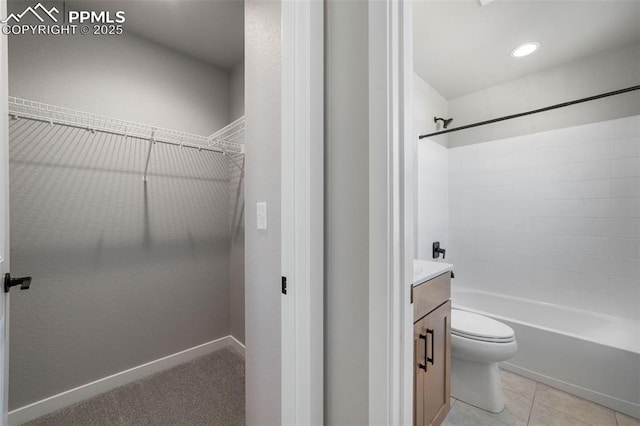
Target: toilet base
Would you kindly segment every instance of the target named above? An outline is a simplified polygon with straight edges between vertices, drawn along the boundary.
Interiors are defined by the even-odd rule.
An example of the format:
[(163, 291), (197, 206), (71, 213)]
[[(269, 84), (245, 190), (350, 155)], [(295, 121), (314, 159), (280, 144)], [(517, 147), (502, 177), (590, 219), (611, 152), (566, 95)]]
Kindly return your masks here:
[(454, 398), (479, 408), (495, 413), (501, 412), (504, 408), (504, 399), (498, 363), (482, 363), (474, 362), (452, 357), (451, 374), (451, 393)]

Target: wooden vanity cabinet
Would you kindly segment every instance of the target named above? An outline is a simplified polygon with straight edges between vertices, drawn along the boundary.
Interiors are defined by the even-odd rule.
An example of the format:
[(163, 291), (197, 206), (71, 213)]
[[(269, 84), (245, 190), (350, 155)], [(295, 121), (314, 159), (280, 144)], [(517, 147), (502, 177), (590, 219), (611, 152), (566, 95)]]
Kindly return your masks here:
[[(412, 292), (414, 308), (414, 426), (435, 425), (440, 425), (448, 413), (450, 405), (450, 381), (451, 347), (450, 341), (451, 323), (450, 276), (448, 272), (413, 288)], [(419, 306), (423, 306), (428, 312), (421, 316), (415, 310)]]

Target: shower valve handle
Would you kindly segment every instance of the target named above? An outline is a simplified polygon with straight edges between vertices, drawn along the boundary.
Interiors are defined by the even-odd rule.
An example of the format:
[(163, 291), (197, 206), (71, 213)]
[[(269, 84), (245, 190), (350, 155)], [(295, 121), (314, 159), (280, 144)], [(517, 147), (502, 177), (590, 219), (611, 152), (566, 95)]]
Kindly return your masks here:
[(446, 250), (440, 247), (440, 243), (441, 242), (437, 241), (432, 243), (432, 257), (435, 259), (439, 258), (440, 254), (442, 254), (442, 258), (445, 259), (446, 251)]

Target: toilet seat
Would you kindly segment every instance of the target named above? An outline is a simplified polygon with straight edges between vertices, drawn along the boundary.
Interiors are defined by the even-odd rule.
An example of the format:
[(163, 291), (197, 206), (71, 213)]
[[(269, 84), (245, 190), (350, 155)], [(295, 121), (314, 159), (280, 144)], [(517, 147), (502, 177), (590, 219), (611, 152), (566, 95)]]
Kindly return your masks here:
[(453, 335), (463, 338), (482, 342), (495, 343), (512, 343), (515, 339), (515, 334), (513, 329), (505, 324), (485, 316), (471, 312), (458, 309), (452, 309), (451, 318), (451, 331)]
[(483, 342), (492, 343), (509, 343), (514, 341), (515, 337), (513, 336), (509, 338), (495, 338), (478, 336), (457, 332), (452, 331), (452, 335), (467, 339)]

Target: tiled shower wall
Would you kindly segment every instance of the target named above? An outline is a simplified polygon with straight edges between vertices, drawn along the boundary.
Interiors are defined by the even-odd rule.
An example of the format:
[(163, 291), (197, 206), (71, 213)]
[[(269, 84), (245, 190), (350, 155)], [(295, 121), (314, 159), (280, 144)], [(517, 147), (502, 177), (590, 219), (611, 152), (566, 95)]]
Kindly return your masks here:
[[(428, 139), (419, 142), (417, 148), (417, 186), (419, 195), (416, 199), (417, 211), (417, 248), (415, 258), (432, 260), (432, 243), (438, 240), (444, 248), (449, 248), (449, 232), (448, 225), (449, 221), (448, 198), (448, 149)], [(444, 261), (449, 260), (445, 257)]]
[(449, 258), (455, 265), (455, 285), (558, 304), (618, 316), (640, 318), (640, 116), (626, 118), (449, 149), (449, 183), (450, 237)]

